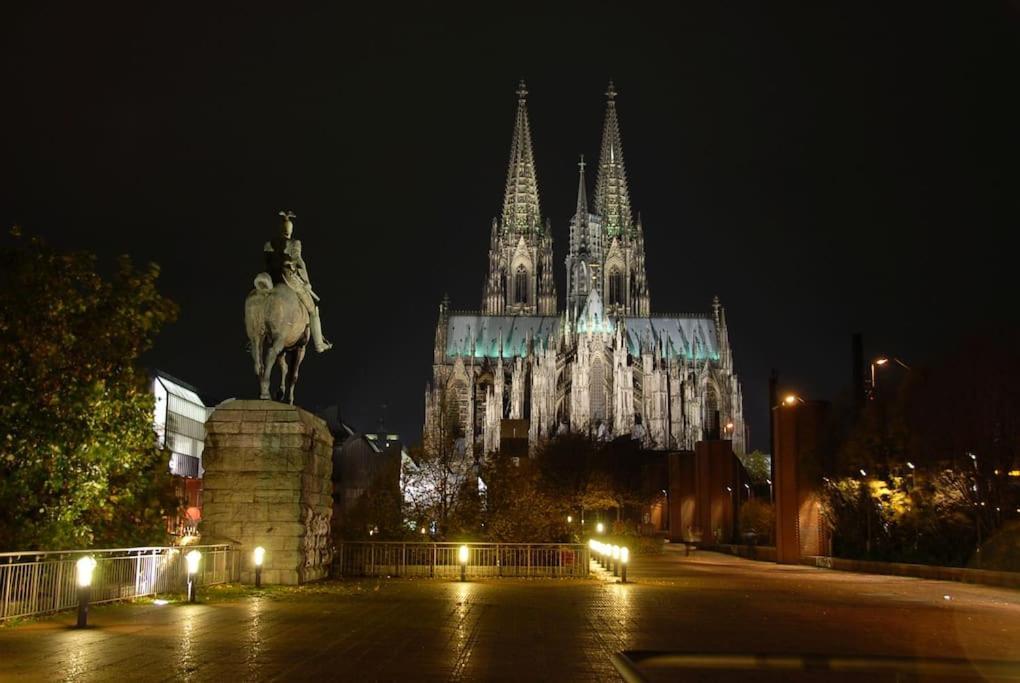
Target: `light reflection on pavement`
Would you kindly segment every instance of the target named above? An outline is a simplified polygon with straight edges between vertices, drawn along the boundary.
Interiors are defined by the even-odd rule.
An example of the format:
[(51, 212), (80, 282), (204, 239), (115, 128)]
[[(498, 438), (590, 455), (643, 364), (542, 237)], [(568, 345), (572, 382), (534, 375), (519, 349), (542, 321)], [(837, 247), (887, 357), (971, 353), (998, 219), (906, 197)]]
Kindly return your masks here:
[(192, 605), (184, 604), (93, 607), (88, 631), (69, 629), (75, 614), (0, 629), (0, 680), (297, 680), (302, 679), (413, 680), (607, 680), (618, 679), (609, 656), (622, 650), (668, 650), (695, 653), (791, 653), (1020, 659), (1020, 591), (945, 582), (833, 572), (806, 567), (786, 567), (705, 553), (687, 559), (672, 550), (658, 557), (633, 559), (628, 585), (603, 575), (589, 580), (496, 579), (470, 582), (402, 579), (335, 582)]

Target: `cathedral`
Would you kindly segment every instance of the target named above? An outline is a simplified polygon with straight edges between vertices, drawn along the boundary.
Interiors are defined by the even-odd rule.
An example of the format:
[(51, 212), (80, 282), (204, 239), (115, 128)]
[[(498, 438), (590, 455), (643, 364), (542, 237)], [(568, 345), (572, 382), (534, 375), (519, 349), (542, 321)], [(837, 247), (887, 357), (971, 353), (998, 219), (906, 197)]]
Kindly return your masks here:
[(523, 81), (517, 91), (518, 99), (502, 211), (491, 223), (489, 258), (480, 311), (452, 311), (448, 299), (441, 301), (435, 336), (432, 382), (426, 391), (424, 437), (426, 445), (443, 431), (458, 436), (466, 454), (476, 459), (499, 451), (504, 423), (527, 429), (529, 448), (559, 433), (574, 432), (605, 440), (626, 436), (651, 449), (693, 449), (697, 440), (731, 439), (735, 453), (744, 454), (746, 439), (741, 389), (734, 367), (724, 310), (716, 297), (705, 314), (653, 314), (645, 265), (645, 233), (639, 213), (635, 219), (628, 188), (614, 86), (609, 85), (603, 134), (592, 202), (588, 198), (584, 160), (580, 162), (576, 210), (569, 224), (565, 309), (558, 309), (551, 223), (542, 217), (525, 89)]

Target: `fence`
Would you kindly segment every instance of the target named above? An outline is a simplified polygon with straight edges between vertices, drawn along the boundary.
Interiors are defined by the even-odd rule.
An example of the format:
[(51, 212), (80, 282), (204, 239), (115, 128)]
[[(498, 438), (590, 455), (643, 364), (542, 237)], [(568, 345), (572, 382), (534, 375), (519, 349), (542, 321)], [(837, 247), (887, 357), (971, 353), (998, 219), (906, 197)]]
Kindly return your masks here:
[(343, 542), (338, 545), (334, 555), (333, 576), (401, 576), (447, 578), (461, 578), (459, 550), (463, 544), (469, 550), (465, 570), (466, 576), (475, 578), (492, 577), (563, 577), (584, 578), (589, 575), (589, 548), (582, 544), (446, 543), (399, 542)]
[(201, 550), (202, 558), (197, 576), (198, 583), (208, 585), (238, 580), (240, 571), (239, 552), (227, 544), (206, 546), (168, 547), (150, 547), (77, 551), (0, 553), (0, 622), (12, 618), (33, 616), (75, 607), (77, 603), (76, 562), (81, 556), (90, 555), (97, 561), (91, 584), (91, 600), (93, 604), (158, 594), (181, 592), (186, 582), (187, 572), (183, 554), (193, 549)]

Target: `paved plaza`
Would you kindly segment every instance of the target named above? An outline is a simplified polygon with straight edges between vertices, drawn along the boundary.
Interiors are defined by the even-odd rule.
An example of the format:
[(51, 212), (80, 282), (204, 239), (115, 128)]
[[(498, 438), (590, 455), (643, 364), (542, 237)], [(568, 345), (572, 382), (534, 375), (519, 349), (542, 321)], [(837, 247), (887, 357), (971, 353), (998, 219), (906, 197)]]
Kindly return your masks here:
[(614, 583), (601, 576), (590, 580), (498, 579), (463, 583), (437, 580), (387, 579), (325, 582), (294, 589), (208, 589), (205, 604), (116, 605), (93, 608), (89, 630), (72, 630), (73, 613), (0, 628), (0, 678), (4, 680), (432, 680), (619, 680), (609, 656), (621, 650), (668, 650), (698, 653), (807, 653), (827, 655), (890, 655), (1020, 660), (1020, 591), (908, 578), (856, 574), (748, 561), (707, 552), (688, 559), (671, 547), (662, 556), (635, 559), (628, 585)]

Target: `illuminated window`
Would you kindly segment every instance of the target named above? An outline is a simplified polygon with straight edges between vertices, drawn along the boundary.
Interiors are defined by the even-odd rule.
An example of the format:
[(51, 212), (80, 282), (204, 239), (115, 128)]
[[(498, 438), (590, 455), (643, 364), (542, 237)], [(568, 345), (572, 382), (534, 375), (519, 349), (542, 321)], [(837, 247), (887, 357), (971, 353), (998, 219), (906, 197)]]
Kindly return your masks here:
[(610, 272), (609, 279), (609, 293), (608, 300), (611, 305), (619, 305), (623, 304), (623, 279), (621, 273), (615, 268)]
[(523, 265), (519, 266), (514, 276), (514, 298), (513, 300), (515, 304), (526, 304), (528, 301), (528, 274), (526, 269)]

